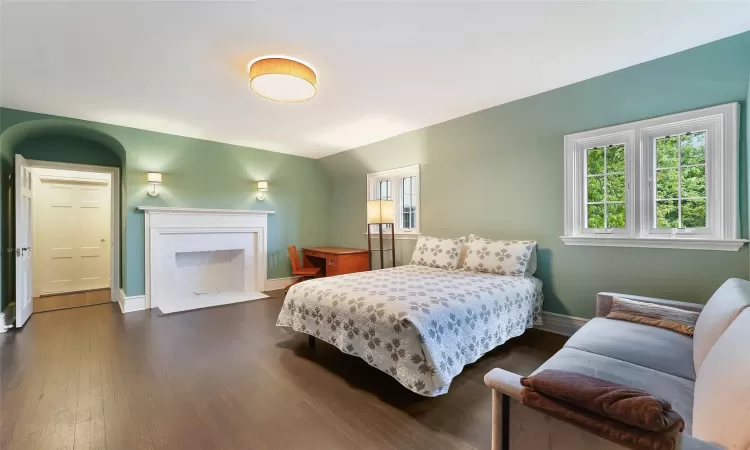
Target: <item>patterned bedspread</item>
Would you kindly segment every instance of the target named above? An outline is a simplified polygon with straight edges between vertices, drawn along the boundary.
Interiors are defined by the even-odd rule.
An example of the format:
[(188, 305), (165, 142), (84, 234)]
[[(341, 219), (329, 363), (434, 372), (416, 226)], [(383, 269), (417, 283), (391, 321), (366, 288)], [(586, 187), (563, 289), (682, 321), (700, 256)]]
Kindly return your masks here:
[(293, 286), (287, 294), (276, 325), (314, 336), (330, 343), (346, 353), (359, 356), (373, 366), (389, 374), (410, 390), (425, 396), (437, 396), (447, 392), (452, 379), (460, 373), (465, 365), (474, 362), (484, 354), (536, 324), (541, 324), (542, 282), (534, 277), (513, 277), (456, 270), (452, 271), (416, 265), (408, 265), (394, 268), (309, 280)]

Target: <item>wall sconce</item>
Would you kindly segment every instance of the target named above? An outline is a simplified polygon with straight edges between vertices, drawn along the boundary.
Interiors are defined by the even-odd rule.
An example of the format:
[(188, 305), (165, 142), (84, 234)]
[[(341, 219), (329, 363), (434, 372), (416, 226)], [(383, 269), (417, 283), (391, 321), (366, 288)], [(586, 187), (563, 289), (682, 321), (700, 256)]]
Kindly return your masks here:
[(266, 196), (266, 192), (268, 191), (268, 182), (266, 181), (258, 181), (257, 184), (257, 190), (259, 191), (256, 195), (257, 200), (261, 201), (265, 200)]
[(154, 197), (159, 195), (158, 188), (157, 186), (162, 183), (162, 173), (148, 173), (147, 177), (149, 182), (152, 186), (152, 190), (147, 191), (148, 195)]

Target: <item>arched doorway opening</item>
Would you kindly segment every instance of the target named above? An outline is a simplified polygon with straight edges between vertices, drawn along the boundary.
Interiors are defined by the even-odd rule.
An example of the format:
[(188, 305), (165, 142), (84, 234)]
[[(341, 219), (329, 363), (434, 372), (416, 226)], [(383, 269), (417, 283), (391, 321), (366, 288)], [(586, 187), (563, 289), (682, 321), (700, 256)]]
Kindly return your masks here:
[[(76, 292), (87, 287), (98, 287), (100, 291), (107, 291), (107, 301), (119, 298), (122, 269), (122, 218), (123, 190), (122, 169), (125, 165), (125, 151), (122, 145), (110, 135), (84, 125), (60, 119), (50, 119), (22, 123), (7, 129), (0, 137), (0, 149), (2, 153), (3, 193), (2, 228), (3, 248), (14, 251), (3, 252), (2, 287), (5, 293), (4, 310), (7, 304), (16, 303), (14, 314), (18, 318), (22, 299), (28, 299), (28, 293), (19, 292), (19, 273), (24, 267), (31, 270), (32, 282), (28, 287), (33, 297), (60, 292)], [(53, 215), (70, 207), (78, 208), (77, 213), (89, 215), (80, 219), (84, 225), (68, 226), (68, 231), (78, 229), (81, 236), (99, 234), (106, 228), (109, 232), (104, 236), (96, 238), (102, 251), (96, 256), (96, 245), (82, 241), (75, 245), (47, 243), (46, 254), (42, 248), (30, 245), (16, 247), (16, 238), (22, 234), (17, 231), (17, 174), (16, 161), (19, 157), (27, 162), (29, 178), (48, 196), (49, 192), (69, 193), (67, 200), (61, 197), (56, 200), (71, 203), (56, 209), (50, 202), (46, 202), (49, 214), (36, 221), (30, 220), (29, 232), (59, 237), (63, 232), (63, 227), (58, 224), (63, 216)], [(92, 272), (99, 266), (99, 278), (104, 281), (106, 272), (106, 290), (103, 281), (99, 284), (71, 283), (59, 264), (67, 259), (73, 262), (71, 267), (79, 268), (87, 265)], [(107, 207), (107, 222), (103, 224), (103, 205), (97, 220), (90, 213), (95, 210), (92, 194), (106, 187), (106, 192), (99, 192), (98, 202)], [(41, 268), (31, 260), (26, 263), (24, 256), (30, 256), (32, 252), (49, 260), (47, 265)], [(87, 294), (71, 302), (69, 297), (65, 301), (72, 306), (83, 306), (91, 301), (92, 296)], [(44, 286), (32, 283), (35, 277), (38, 281), (41, 269), (47, 279), (54, 279), (58, 284), (49, 282)], [(108, 261), (106, 270), (93, 262), (97, 256)], [(78, 275), (77, 280), (93, 280), (92, 273)], [(99, 231), (93, 233), (91, 225), (99, 222)], [(42, 203), (33, 200), (35, 212)], [(45, 227), (34, 226), (46, 222)], [(58, 190), (50, 190), (53, 184)], [(27, 246), (33, 250), (22, 250)]]

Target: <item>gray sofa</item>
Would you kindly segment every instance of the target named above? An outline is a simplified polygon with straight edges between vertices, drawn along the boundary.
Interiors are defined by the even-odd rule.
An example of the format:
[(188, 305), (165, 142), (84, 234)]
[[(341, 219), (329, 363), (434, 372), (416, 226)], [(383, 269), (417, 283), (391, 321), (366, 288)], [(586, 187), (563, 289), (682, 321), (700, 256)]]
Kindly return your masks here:
[[(705, 305), (621, 294), (602, 293), (597, 296), (596, 316), (571, 337), (563, 348), (534, 372), (551, 369), (572, 371), (639, 388), (670, 401), (687, 423), (678, 446), (684, 449), (711, 449), (715, 448), (750, 449), (750, 281), (731, 279), (722, 285)], [(493, 389), (493, 450), (508, 449), (622, 449), (622, 447), (538, 411), (527, 408), (520, 403), (520, 376), (501, 369), (494, 369), (485, 376), (486, 384)], [(668, 330), (647, 325), (604, 318), (611, 309), (613, 296), (666, 305), (700, 312), (693, 338)]]

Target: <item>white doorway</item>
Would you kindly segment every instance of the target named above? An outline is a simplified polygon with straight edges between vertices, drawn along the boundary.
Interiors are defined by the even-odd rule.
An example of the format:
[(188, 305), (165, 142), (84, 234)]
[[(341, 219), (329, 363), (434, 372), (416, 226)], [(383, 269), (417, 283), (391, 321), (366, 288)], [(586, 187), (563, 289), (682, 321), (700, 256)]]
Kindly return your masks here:
[[(119, 168), (48, 162), (28, 160), (26, 164), (30, 178), (31, 204), (27, 223), (17, 224), (17, 236), (24, 227), (31, 237), (29, 256), (30, 282), (24, 288), (31, 287), (33, 312), (38, 312), (117, 301), (119, 297)], [(17, 326), (23, 325), (17, 321)]]

